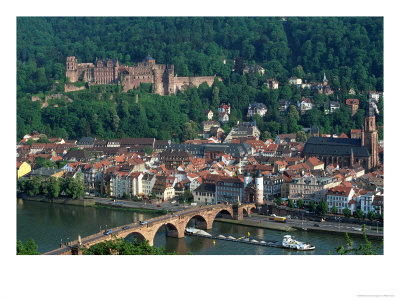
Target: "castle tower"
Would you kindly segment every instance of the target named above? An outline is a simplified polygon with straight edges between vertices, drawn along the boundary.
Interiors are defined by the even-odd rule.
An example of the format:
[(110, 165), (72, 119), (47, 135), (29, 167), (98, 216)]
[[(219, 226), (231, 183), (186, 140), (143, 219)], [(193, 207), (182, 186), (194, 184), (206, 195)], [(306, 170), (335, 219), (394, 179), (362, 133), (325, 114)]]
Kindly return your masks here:
[(255, 177), (256, 193), (256, 200), (255, 198), (256, 205), (261, 205), (264, 203), (263, 200), (263, 176), (260, 169), (257, 172), (256, 179)]
[(374, 168), (379, 163), (378, 148), (378, 133), (376, 129), (375, 117), (374, 108), (370, 101), (369, 105), (369, 109), (366, 111), (366, 115), (364, 121), (364, 138), (362, 137), (363, 146), (367, 147), (370, 154), (370, 168)]
[(66, 59), (66, 71), (65, 75), (67, 79), (68, 77), (71, 83), (78, 81), (78, 61), (76, 57), (74, 56), (68, 56)]

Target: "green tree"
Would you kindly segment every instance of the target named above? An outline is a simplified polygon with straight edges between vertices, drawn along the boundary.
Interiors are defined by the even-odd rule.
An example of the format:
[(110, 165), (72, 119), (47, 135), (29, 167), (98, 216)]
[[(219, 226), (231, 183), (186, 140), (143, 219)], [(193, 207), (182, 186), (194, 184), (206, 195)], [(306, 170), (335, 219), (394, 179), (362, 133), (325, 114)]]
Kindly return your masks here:
[(59, 196), (60, 190), (60, 183), (58, 179), (54, 177), (50, 177), (42, 183), (42, 189), (47, 198), (52, 199), (56, 198)]
[(351, 210), (350, 209), (346, 207), (343, 211), (344, 216), (348, 218), (348, 216), (349, 218), (351, 214)]
[(24, 243), (20, 240), (17, 241), (17, 255), (37, 255), (41, 254), (38, 252), (38, 246), (31, 237), (29, 240)]
[(367, 215), (369, 220), (372, 221), (376, 218), (376, 216), (375, 212), (371, 210), (372, 211), (369, 211)]
[(304, 203), (303, 199), (299, 199), (298, 201), (297, 199), (297, 207), (301, 209), (304, 207)]
[(185, 190), (183, 194), (183, 201), (186, 202), (193, 202), (194, 198), (192, 192), (189, 190)]
[(292, 199), (289, 199), (288, 201), (288, 205), (286, 205), (290, 208), (294, 208), (295, 207), (294, 203)]
[(139, 242), (135, 239), (133, 242), (125, 240), (122, 238), (116, 238), (114, 239), (105, 241), (97, 244), (93, 246), (88, 249), (83, 249), (83, 254), (86, 255), (155, 255), (176, 254), (166, 252), (163, 248), (159, 248), (155, 247), (149, 245), (148, 241)]
[(281, 198), (277, 198), (276, 200), (275, 198), (275, 202), (277, 206), (283, 205), (282, 204), (282, 199)]
[(83, 197), (85, 192), (85, 189), (81, 174), (78, 173), (76, 178), (67, 178), (63, 181), (62, 188), (62, 189), (68, 197), (70, 197), (74, 199), (77, 199)]
[(331, 212), (334, 214), (336, 214), (338, 211), (337, 207), (334, 205), (333, 205), (331, 209)]
[(315, 212), (316, 212), (317, 208), (317, 205), (316, 204), (312, 199), (309, 204), (309, 207), (310, 211)]
[(39, 195), (42, 181), (42, 177), (40, 176), (36, 176), (31, 179), (27, 181), (26, 188), (26, 190), (29, 196), (35, 196)]
[(296, 134), (296, 141), (299, 142), (305, 142), (307, 141), (307, 137), (304, 131), (298, 131)]
[(151, 155), (153, 151), (153, 148), (150, 146), (149, 146), (145, 148), (145, 152), (147, 155)]
[(322, 215), (326, 215), (329, 209), (328, 204), (326, 200), (327, 199), (322, 199), (324, 200), (321, 200), (318, 206), (318, 212), (322, 214)]
[(56, 163), (50, 160), (48, 160), (42, 157), (38, 157), (35, 159), (35, 163), (36, 167), (40, 168), (42, 167), (53, 168), (57, 167)]
[(363, 219), (365, 215), (364, 213), (361, 209), (358, 208), (353, 214), (353, 216), (360, 220), (362, 217)]
[(182, 138), (184, 140), (190, 140), (194, 139), (199, 136), (198, 135), (199, 130), (198, 126), (194, 121), (190, 120), (189, 122), (184, 123), (184, 132)]

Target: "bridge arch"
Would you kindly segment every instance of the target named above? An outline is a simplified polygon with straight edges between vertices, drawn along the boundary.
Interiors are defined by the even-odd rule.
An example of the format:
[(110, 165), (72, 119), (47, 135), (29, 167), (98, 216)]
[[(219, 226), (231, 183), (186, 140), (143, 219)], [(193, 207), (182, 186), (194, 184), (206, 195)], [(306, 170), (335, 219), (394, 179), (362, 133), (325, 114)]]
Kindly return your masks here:
[(165, 223), (159, 224), (153, 231), (151, 236), (149, 236), (149, 244), (153, 246), (154, 240), (154, 239), (157, 233), (164, 228), (166, 236), (180, 238), (184, 237), (184, 232), (185, 228), (183, 226), (179, 226), (179, 224), (175, 224), (172, 222), (167, 222)]
[(146, 238), (142, 233), (138, 232), (134, 231), (136, 232), (132, 232), (125, 236), (125, 239), (134, 239), (139, 242), (143, 242), (147, 239)]
[(248, 216), (249, 215), (249, 211), (248, 208), (243, 208), (243, 216)]
[(212, 228), (212, 226), (216, 218), (218, 217), (232, 219), (234, 218), (233, 214), (233, 210), (231, 209), (222, 208), (215, 213), (214, 214), (210, 219), (211, 225), (210, 223), (210, 228)]
[(185, 228), (193, 226), (193, 227), (201, 229), (206, 230), (211, 228), (210, 223), (209, 225), (210, 221), (208, 219), (203, 216), (199, 214), (189, 217), (185, 225)]

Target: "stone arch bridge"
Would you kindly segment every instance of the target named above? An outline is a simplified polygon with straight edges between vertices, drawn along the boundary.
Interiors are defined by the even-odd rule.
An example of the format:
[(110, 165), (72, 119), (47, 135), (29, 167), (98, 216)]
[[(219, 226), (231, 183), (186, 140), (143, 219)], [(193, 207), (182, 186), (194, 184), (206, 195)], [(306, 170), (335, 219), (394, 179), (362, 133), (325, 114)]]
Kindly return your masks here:
[[(243, 219), (243, 216), (249, 215), (256, 210), (256, 205), (253, 203), (249, 204), (240, 204), (228, 205), (224, 204), (195, 207), (180, 211), (170, 214), (146, 220), (146, 224), (135, 223), (110, 229), (114, 232), (110, 235), (105, 235), (101, 232), (84, 238), (80, 242), (76, 241), (70, 242), (69, 244), (54, 250), (44, 253), (46, 255), (58, 255), (81, 254), (80, 247), (89, 248), (98, 243), (116, 238), (125, 238), (129, 235), (141, 241), (146, 240), (152, 245), (156, 234), (161, 227), (166, 226), (167, 236), (179, 238), (183, 238), (187, 226), (190, 220), (194, 220), (196, 227), (205, 230), (211, 229), (214, 221), (218, 214), (222, 214), (237, 220)], [(121, 228), (129, 225), (128, 229)]]

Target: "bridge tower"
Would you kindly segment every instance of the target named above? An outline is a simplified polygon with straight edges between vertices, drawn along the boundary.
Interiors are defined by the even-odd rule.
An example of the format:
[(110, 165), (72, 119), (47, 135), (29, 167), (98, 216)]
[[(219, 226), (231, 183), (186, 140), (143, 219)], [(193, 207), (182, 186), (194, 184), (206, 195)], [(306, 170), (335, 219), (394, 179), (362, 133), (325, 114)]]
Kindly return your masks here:
[(249, 170), (246, 170), (245, 174), (244, 175), (244, 188), (245, 190), (249, 183), (250, 184), (252, 180), (252, 178), (251, 174)]
[(263, 205), (263, 176), (261, 171), (260, 168), (257, 172), (255, 180), (256, 190), (256, 197), (255, 202), (257, 206), (262, 205)]

